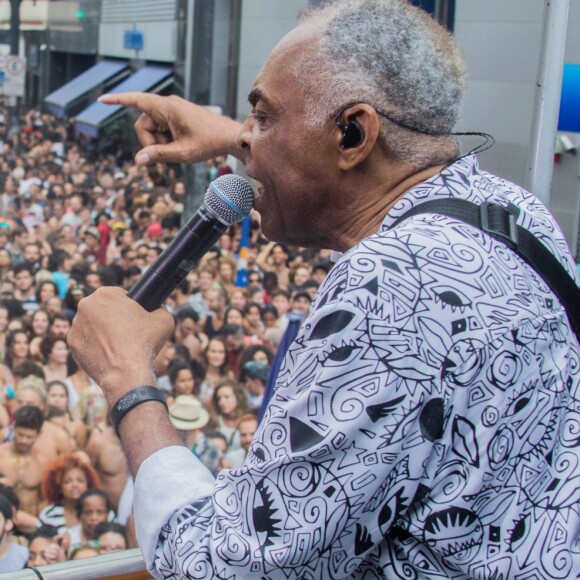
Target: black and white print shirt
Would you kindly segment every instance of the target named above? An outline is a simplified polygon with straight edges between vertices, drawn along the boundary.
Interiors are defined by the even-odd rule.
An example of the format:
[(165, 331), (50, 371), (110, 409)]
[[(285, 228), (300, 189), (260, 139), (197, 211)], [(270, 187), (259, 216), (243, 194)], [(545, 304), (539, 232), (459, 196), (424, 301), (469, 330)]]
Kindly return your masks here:
[(409, 192), (387, 215), (380, 230), (349, 250), (329, 273), (279, 373), (276, 390), (242, 468), (220, 472), (215, 482), (186, 449), (171, 446), (145, 460), (137, 476), (135, 509), (139, 540), (150, 569), (159, 578), (289, 579), (372, 578), (569, 578), (580, 572), (579, 535), (580, 447), (579, 346), (561, 306), (540, 277), (500, 242), (455, 219), (424, 213), (390, 227), (407, 209), (430, 199), (457, 197), (480, 203), (487, 200), (520, 207), (518, 223), (533, 232), (574, 273), (575, 267), (562, 235), (551, 216), (531, 193), (479, 169), (474, 156), (463, 158)]

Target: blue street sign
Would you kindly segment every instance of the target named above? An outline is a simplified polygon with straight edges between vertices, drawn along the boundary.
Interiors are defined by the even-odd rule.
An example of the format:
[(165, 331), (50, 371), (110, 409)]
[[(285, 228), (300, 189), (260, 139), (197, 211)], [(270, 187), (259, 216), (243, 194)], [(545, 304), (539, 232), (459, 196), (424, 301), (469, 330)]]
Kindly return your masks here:
[(128, 30), (124, 32), (124, 48), (127, 49), (138, 50), (142, 50), (144, 41), (142, 32), (134, 30)]

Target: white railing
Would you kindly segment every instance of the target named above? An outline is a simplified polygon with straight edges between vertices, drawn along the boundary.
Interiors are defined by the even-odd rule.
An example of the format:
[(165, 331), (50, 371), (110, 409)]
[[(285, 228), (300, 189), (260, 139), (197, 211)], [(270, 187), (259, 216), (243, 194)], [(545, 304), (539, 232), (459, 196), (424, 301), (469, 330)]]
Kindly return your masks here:
[[(97, 580), (101, 579), (136, 580), (143, 580), (151, 578), (146, 569), (144, 560), (139, 549), (132, 549), (83, 559), (45, 566), (37, 567), (38, 571), (44, 580)], [(25, 569), (20, 571), (0, 574), (0, 580), (39, 580), (38, 575), (32, 569)]]

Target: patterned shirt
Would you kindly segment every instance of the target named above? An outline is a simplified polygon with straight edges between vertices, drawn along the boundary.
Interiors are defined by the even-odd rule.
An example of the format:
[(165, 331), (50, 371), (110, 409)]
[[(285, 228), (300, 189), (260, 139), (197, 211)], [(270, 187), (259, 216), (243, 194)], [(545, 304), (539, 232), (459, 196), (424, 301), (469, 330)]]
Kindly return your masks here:
[(520, 208), (518, 223), (534, 233), (562, 262), (571, 275), (576, 270), (562, 234), (544, 206), (526, 190), (480, 170), (474, 157), (464, 157), (407, 193), (385, 218), (380, 230), (347, 251), (328, 275), (280, 370), (275, 392), (242, 468), (221, 472), (214, 482), (185, 448), (172, 447), (159, 451), (144, 462), (137, 477), (135, 506), (139, 540), (150, 569), (158, 578), (428, 578), (568, 578), (580, 570), (579, 524), (580, 440), (579, 345), (561, 305), (537, 273), (504, 245), (461, 221), (435, 214), (416, 215), (391, 228), (394, 221), (411, 207), (431, 199), (455, 197), (476, 202), (513, 203)]

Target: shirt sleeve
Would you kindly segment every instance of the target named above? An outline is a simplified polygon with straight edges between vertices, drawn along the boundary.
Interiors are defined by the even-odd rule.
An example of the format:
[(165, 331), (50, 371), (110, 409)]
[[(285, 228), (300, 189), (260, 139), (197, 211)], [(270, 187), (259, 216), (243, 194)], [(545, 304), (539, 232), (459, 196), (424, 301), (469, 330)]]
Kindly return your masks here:
[(159, 450), (144, 461), (138, 471), (134, 486), (134, 512), (138, 542), (143, 554), (149, 571), (156, 577), (154, 569), (154, 561), (155, 549), (159, 541), (161, 531), (176, 511), (205, 498), (210, 498), (215, 481), (208, 469), (184, 446), (173, 446)]

